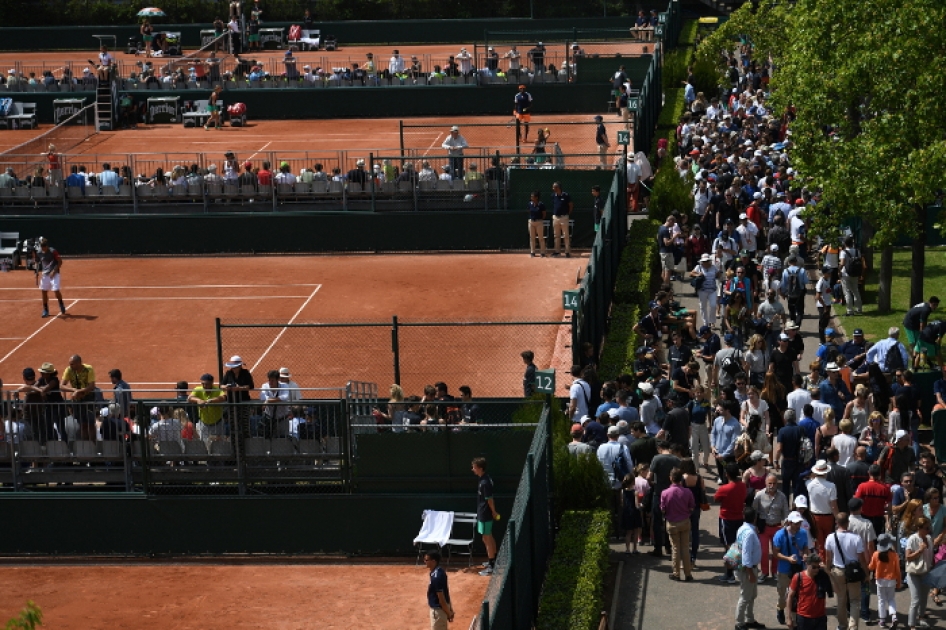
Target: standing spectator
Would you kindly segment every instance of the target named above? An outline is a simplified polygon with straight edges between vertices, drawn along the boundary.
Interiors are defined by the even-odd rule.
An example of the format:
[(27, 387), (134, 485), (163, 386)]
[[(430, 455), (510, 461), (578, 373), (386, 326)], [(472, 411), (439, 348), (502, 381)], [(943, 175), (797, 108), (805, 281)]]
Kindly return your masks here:
[(868, 349), (866, 358), (869, 363), (876, 363), (885, 374), (889, 374), (899, 370), (906, 369), (909, 364), (909, 357), (906, 349), (903, 344), (899, 342), (900, 331), (898, 327), (889, 327), (887, 338), (876, 343)]
[[(856, 630), (858, 625), (856, 615), (851, 619), (852, 623), (849, 626), (849, 606), (853, 605), (858, 600), (860, 593), (860, 582), (849, 582), (846, 576), (846, 564), (860, 563), (866, 575), (868, 563), (867, 551), (860, 536), (848, 530), (849, 524), (849, 514), (841, 512), (837, 517), (837, 528), (827, 539), (825, 543), (826, 564), (830, 567), (830, 574), (837, 599), (837, 609), (838, 627)], [(819, 533), (822, 526), (819, 522)]]
[(399, 49), (394, 49), (391, 57), (389, 61), (388, 73), (389, 77), (395, 77), (404, 73), (405, 67), (404, 59), (399, 53)]
[(486, 566), (478, 573), (482, 576), (492, 575), (495, 566), (496, 550), (496, 543), (492, 533), (493, 522), (499, 520), (500, 516), (496, 509), (493, 496), (494, 490), (492, 479), (487, 473), (487, 461), (485, 457), (477, 457), (472, 462), (472, 472), (479, 477), (477, 492), (477, 531), (482, 537), (487, 553), (488, 560)]
[(588, 455), (595, 454), (594, 448), (589, 444), (582, 441), (584, 430), (579, 424), (574, 424), (571, 430), (572, 441), (567, 444), (567, 449), (570, 455), (576, 456), (588, 454)]
[(537, 42), (536, 46), (529, 50), (528, 55), (533, 67), (534, 74), (544, 74), (546, 70), (545, 65), (545, 47), (541, 41)]
[(430, 610), (429, 617), (431, 630), (447, 630), (449, 622), (453, 622), (456, 614), (451, 606), (447, 574), (440, 565), (441, 555), (436, 551), (425, 552), (424, 561), (429, 571), (429, 584), (427, 594), (427, 602)]
[[(849, 513), (849, 531), (859, 536), (863, 544), (865, 553), (863, 565), (866, 573), (868, 565), (874, 554), (877, 537), (871, 522), (860, 513), (864, 502), (859, 498), (851, 498), (848, 503)], [(871, 621), (869, 605), (870, 595), (870, 582), (866, 579), (860, 583), (860, 620), (869, 625)], [(851, 613), (852, 617), (854, 613), (852, 609)]]
[[(713, 497), (714, 502), (720, 504), (719, 515), (719, 536), (724, 550), (728, 549), (737, 539), (737, 534), (744, 522), (744, 510), (747, 493), (746, 485), (742, 482), (738, 464), (730, 463), (725, 467), (726, 483), (719, 486)], [(717, 576), (717, 580), (733, 584), (737, 582), (732, 569), (726, 566), (725, 574)]]
[(122, 373), (120, 369), (115, 368), (110, 370), (108, 374), (113, 385), (113, 392), (115, 404), (117, 404), (121, 412), (123, 418), (129, 418), (131, 406), (133, 399), (132, 392), (129, 384), (123, 380)]
[(617, 426), (610, 426), (607, 431), (608, 441), (598, 447), (596, 455), (607, 477), (612, 491), (610, 505), (615, 535), (620, 533), (620, 512), (622, 488), (624, 478), (633, 472), (633, 463), (628, 449), (618, 441), (620, 431)]
[(701, 277), (703, 281), (696, 281), (697, 294), (699, 299), (699, 307), (702, 326), (710, 334), (710, 327), (716, 324), (717, 297), (716, 286), (719, 271), (713, 262), (713, 257), (708, 253), (703, 253), (699, 259), (699, 263), (689, 274), (691, 278)]
[(825, 269), (820, 270), (820, 277), (815, 286), (815, 295), (816, 305), (819, 314), (818, 319), (819, 340), (822, 344), (826, 343), (826, 330), (830, 329), (829, 324), (832, 317), (833, 289), (830, 279), (831, 270)]
[(811, 476), (806, 483), (810, 504), (810, 511), (816, 525), (817, 538), (816, 545), (820, 554), (824, 555), (826, 536), (835, 529), (835, 521), (840, 513), (838, 507), (836, 486), (824, 478), (831, 469), (825, 460), (819, 460), (811, 470)]
[(805, 269), (799, 265), (798, 257), (792, 257), (789, 262), (789, 266), (783, 271), (781, 280), (780, 291), (781, 295), (787, 299), (789, 316), (796, 326), (800, 326), (804, 315), (805, 300), (808, 278)]
[(547, 253), (545, 236), (544, 231), (544, 221), (546, 214), (546, 207), (540, 200), (541, 194), (539, 190), (534, 190), (531, 194), (528, 206), (529, 218), (528, 226), (529, 232), (530, 256), (535, 258), (536, 254), (536, 243), (538, 243), (539, 253), (539, 257), (545, 257)]
[(859, 290), (860, 271), (858, 271), (858, 262), (863, 267), (863, 259), (855, 247), (853, 236), (848, 236), (844, 242), (844, 247), (841, 251), (840, 258), (841, 282), (843, 289), (847, 315), (862, 314), (862, 302)]
[(735, 464), (736, 460), (733, 452), (736, 440), (743, 431), (742, 426), (732, 412), (736, 405), (735, 401), (725, 400), (718, 402), (716, 408), (716, 416), (711, 433), (711, 442), (713, 454), (716, 460), (718, 475), (717, 483), (723, 484), (724, 474), (730, 464)]
[(76, 354), (69, 359), (69, 366), (65, 369), (60, 387), (63, 392), (71, 393), (73, 415), (79, 427), (78, 439), (95, 441), (95, 414), (93, 406), (96, 388), (94, 367), (83, 363), (81, 357)]
[(461, 75), (465, 76), (469, 76), (473, 74), (472, 55), (468, 52), (466, 48), (461, 48), (460, 52), (455, 57), (459, 67), (458, 69)]
[(778, 596), (777, 605), (777, 621), (781, 624), (786, 624), (785, 610), (789, 584), (796, 573), (803, 571), (803, 562), (809, 546), (808, 532), (802, 529), (803, 517), (798, 512), (792, 511), (784, 521), (784, 526), (779, 526), (772, 537), (772, 550), (774, 559), (777, 563), (776, 584)]
[(822, 569), (822, 560), (817, 554), (811, 553), (805, 560), (806, 566), (805, 570), (796, 574), (791, 580), (787, 603), (790, 611), (798, 610), (792, 613), (788, 623), (789, 628), (800, 630), (825, 630), (827, 626), (826, 599), (834, 595), (832, 583)]
[(697, 383), (693, 390), (693, 398), (688, 404), (690, 415), (690, 444), (691, 454), (695, 464), (698, 464), (702, 452), (702, 467), (709, 472), (709, 457), (711, 449), (707, 422), (710, 416), (711, 407), (706, 395), (706, 389)]
[[(672, 572), (670, 576), (670, 580), (693, 582), (689, 545), (691, 530), (691, 514), (696, 508), (693, 492), (686, 488), (683, 482), (683, 473), (680, 468), (674, 468), (669, 474), (671, 485), (660, 494), (660, 508), (666, 521), (666, 528), (671, 544)], [(681, 571), (685, 577), (681, 577)]]
[(667, 216), (664, 224), (659, 227), (657, 237), (658, 251), (660, 255), (661, 265), (661, 275), (663, 283), (669, 283), (675, 266), (674, 262), (673, 231), (675, 223), (675, 218), (672, 214)]
[(800, 449), (802, 437), (806, 437), (804, 429), (798, 426), (796, 422), (796, 416), (793, 410), (787, 409), (784, 413), (783, 417), (785, 424), (777, 433), (773, 457), (773, 461), (776, 470), (781, 469), (782, 485), (782, 492), (788, 498), (795, 494), (796, 484), (800, 472), (806, 467), (807, 462), (800, 462)]
[(518, 80), (521, 72), (521, 55), (514, 44), (509, 51), (502, 56), (509, 60), (508, 69), (508, 74)]
[(918, 531), (909, 537), (905, 551), (907, 581), (911, 596), (911, 601), (908, 624), (911, 630), (920, 627), (928, 627), (925, 621), (920, 620), (926, 613), (927, 602), (930, 586), (923, 580), (933, 565), (933, 542), (931, 537), (932, 525), (929, 519), (922, 517), (918, 520)]
[(462, 179), (463, 175), (464, 161), (464, 149), (469, 146), (465, 138), (461, 135), (459, 126), (452, 126), (449, 134), (442, 144), (442, 148), (447, 151), (450, 161), (450, 171), (453, 179)]
[(666, 535), (664, 516), (661, 506), (660, 496), (671, 484), (671, 472), (679, 467), (680, 459), (671, 454), (670, 445), (666, 440), (657, 440), (658, 455), (654, 457), (650, 463), (650, 472), (648, 478), (654, 490), (654, 499), (651, 512), (654, 550), (649, 553), (656, 557), (663, 557), (663, 552), (665, 547), (668, 554), (672, 553), (670, 542)]
[(62, 182), (63, 178), (61, 160), (61, 156), (56, 152), (56, 148), (54, 144), (49, 144), (47, 152), (43, 154), (48, 162), (49, 183), (52, 185), (56, 185)]
[(595, 222), (594, 227), (596, 234), (600, 229), (600, 223), (603, 217), (603, 213), (605, 205), (605, 198), (601, 196), (601, 190), (599, 185), (595, 185), (591, 187), (593, 216)]
[(290, 397), (290, 393), (287, 386), (280, 382), (280, 374), (278, 370), (269, 370), (267, 374), (267, 381), (260, 389), (260, 400), (263, 404), (261, 428), (261, 437), (270, 438), (285, 438), (288, 434), (288, 417)]
[(61, 293), (61, 287), (60, 272), (62, 261), (60, 256), (56, 249), (49, 246), (48, 239), (44, 237), (39, 239), (40, 251), (37, 256), (37, 262), (41, 274), (39, 284), (42, 296), (43, 308), (41, 317), (45, 318), (49, 316), (48, 301), (48, 292), (53, 291), (58, 302), (61, 314), (65, 316), (66, 310)]
[(759, 533), (761, 545), (761, 572), (760, 583), (777, 576), (777, 570), (778, 558), (776, 553), (770, 553), (770, 548), (774, 548), (773, 538), (788, 517), (790, 510), (787, 496), (778, 487), (778, 477), (774, 473), (770, 473), (765, 476), (765, 485), (764, 490), (755, 494), (752, 506), (761, 521), (765, 521), (765, 526)]
[(582, 417), (589, 414), (592, 390), (591, 385), (582, 377), (582, 368), (579, 364), (571, 367), (571, 373), (574, 379), (570, 389), (569, 395), (570, 401), (568, 412), (568, 416), (571, 417), (573, 422), (579, 422)]
[(559, 256), (563, 246), (565, 251), (565, 257), (570, 259), (570, 216), (573, 210), (574, 204), (569, 194), (562, 190), (561, 184), (557, 181), (552, 184), (553, 236), (554, 256)]
[(757, 567), (761, 560), (761, 547), (756, 526), (756, 512), (750, 507), (745, 507), (743, 513), (744, 522), (736, 533), (736, 540), (740, 546), (742, 565), (738, 570), (737, 574), (740, 587), (740, 592), (736, 608), (736, 629), (741, 630), (764, 627), (764, 625), (757, 622), (754, 615), (754, 604), (758, 594), (758, 580)]
[(223, 378), (220, 385), (227, 391), (227, 401), (231, 406), (229, 414), (232, 431), (242, 436), (247, 434), (248, 428), (247, 424), (250, 412), (251, 390), (255, 389), (255, 384), (252, 375), (244, 366), (242, 359), (239, 355), (233, 355), (225, 365), (228, 369)]
[(528, 141), (529, 131), (529, 124), (531, 120), (531, 115), (533, 99), (530, 93), (526, 91), (526, 85), (519, 85), (517, 93), (514, 98), (514, 116), (520, 125), (524, 127), (525, 132), (523, 138), (524, 141)]
[(526, 367), (523, 379), (523, 394), (525, 398), (531, 398), (535, 392), (536, 378), (536, 367), (534, 363), (534, 353), (530, 350), (524, 350), (520, 355)]
[(187, 401), (198, 406), (199, 423), (197, 427), (198, 438), (205, 442), (209, 451), (211, 442), (225, 439), (225, 424), (222, 420), (223, 414), (223, 402), (227, 401), (227, 396), (221, 388), (215, 386), (213, 376), (206, 372), (200, 379), (200, 385), (194, 388)]
[(894, 551), (895, 539), (891, 534), (883, 533), (878, 536), (876, 543), (877, 550), (873, 554), (868, 567), (875, 578), (877, 590), (879, 624), (883, 629), (897, 624), (897, 616), (895, 596), (896, 589), (902, 588), (902, 578), (899, 559)]

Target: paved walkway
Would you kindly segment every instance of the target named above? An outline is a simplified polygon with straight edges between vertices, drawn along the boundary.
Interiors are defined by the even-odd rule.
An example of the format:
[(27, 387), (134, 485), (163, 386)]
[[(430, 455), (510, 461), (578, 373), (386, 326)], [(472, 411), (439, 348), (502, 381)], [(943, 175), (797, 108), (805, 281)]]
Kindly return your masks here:
[[(611, 628), (623, 630), (649, 630), (654, 629), (709, 630), (732, 629), (735, 624), (735, 608), (738, 597), (738, 586), (718, 582), (713, 578), (723, 572), (722, 555), (724, 551), (718, 539), (718, 509), (714, 503), (711, 510), (701, 515), (701, 544), (694, 575), (696, 581), (691, 583), (676, 582), (668, 579), (671, 569), (669, 558), (659, 559), (646, 555), (653, 547), (641, 547), (642, 555), (625, 555), (623, 542), (612, 545), (612, 560), (624, 562), (620, 585), (617, 590), (619, 599)], [(774, 579), (760, 585), (755, 607), (756, 619), (770, 628), (782, 628), (775, 619), (777, 595)], [(818, 346), (817, 329), (817, 313), (813, 296), (809, 295), (804, 319), (800, 331), (806, 343), (802, 364), (803, 370), (814, 357)], [(698, 304), (688, 283), (675, 282), (674, 287), (682, 304), (687, 308), (698, 311)], [(909, 602), (909, 591), (905, 589), (897, 594), (898, 619), (905, 628)], [(932, 614), (931, 625), (946, 617), (946, 609), (936, 607), (929, 599)], [(716, 489), (715, 475), (701, 470), (709, 494)], [(837, 621), (834, 615), (834, 600), (830, 600), (828, 609), (829, 615), (828, 628), (836, 628)], [(876, 595), (871, 598), (872, 615), (876, 619)]]

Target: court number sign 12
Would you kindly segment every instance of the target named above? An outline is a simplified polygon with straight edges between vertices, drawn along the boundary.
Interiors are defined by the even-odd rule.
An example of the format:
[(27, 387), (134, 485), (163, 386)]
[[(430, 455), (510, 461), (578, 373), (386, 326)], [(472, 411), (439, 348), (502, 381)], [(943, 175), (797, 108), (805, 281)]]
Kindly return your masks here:
[(538, 370), (536, 373), (536, 381), (535, 385), (537, 393), (551, 394), (555, 393), (555, 369), (548, 369), (546, 370)]
[(580, 291), (576, 290), (567, 290), (563, 292), (563, 309), (565, 310), (576, 311), (580, 309)]

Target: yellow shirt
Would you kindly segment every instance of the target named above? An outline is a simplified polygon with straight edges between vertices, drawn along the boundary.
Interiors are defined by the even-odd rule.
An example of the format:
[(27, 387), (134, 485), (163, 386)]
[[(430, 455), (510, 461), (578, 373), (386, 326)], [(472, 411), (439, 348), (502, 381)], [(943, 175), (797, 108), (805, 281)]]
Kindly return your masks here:
[[(76, 389), (82, 389), (95, 382), (95, 373), (93, 367), (84, 363), (81, 369), (77, 371), (73, 370), (71, 366), (66, 368), (62, 377), (62, 382)], [(91, 398), (93, 394), (90, 392), (81, 397), (79, 400), (83, 400), (87, 398)]]
[[(212, 425), (216, 424), (221, 420), (223, 413), (223, 404), (212, 404), (210, 405), (203, 405), (198, 407), (200, 421), (206, 425)], [(223, 391), (217, 387), (213, 387), (209, 389), (204, 389), (202, 385), (197, 387), (191, 392), (191, 396), (204, 400), (209, 400), (223, 396)]]

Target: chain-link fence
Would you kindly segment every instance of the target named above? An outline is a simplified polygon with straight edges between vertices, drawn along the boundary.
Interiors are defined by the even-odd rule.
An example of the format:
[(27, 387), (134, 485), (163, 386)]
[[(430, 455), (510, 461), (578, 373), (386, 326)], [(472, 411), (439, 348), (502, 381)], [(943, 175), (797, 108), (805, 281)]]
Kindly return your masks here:
[(538, 600), (552, 546), (553, 536), (551, 514), (551, 441), (549, 429), (549, 410), (546, 406), (534, 435), (522, 472), (514, 503), (496, 559), (494, 570), (481, 607), (478, 630), (531, 630), (538, 607)]
[(522, 396), (524, 366), (519, 354), (525, 350), (533, 350), (536, 364), (567, 370), (574, 362), (571, 327), (567, 321), (506, 322), (407, 322), (393, 318), (385, 322), (296, 323), (217, 321), (218, 360), (222, 370), (227, 357), (238, 354), (253, 374), (284, 366), (289, 366), (295, 380), (303, 386), (328, 386), (353, 380), (377, 383), (384, 393), (392, 383), (398, 384), (406, 395), (424, 396), (425, 389), (439, 382), (449, 384), (449, 394), (459, 396), (460, 386), (467, 386), (474, 397), (513, 398)]

